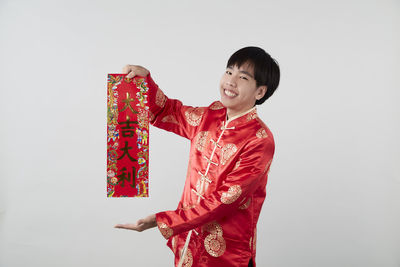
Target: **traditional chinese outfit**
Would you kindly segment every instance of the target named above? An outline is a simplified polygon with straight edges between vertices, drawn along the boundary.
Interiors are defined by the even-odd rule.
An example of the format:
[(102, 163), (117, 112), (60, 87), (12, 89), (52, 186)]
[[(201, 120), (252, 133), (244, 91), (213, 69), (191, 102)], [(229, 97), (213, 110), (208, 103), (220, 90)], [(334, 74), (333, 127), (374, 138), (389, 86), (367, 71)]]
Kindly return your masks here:
[(255, 267), (256, 243), (256, 227), (259, 216), (266, 194), (267, 177), (274, 152), (274, 142), (273, 135), (265, 124), (258, 117), (255, 107), (237, 116), (227, 119), (227, 110), (218, 100), (207, 107), (197, 107), (185, 106), (178, 100), (168, 98), (152, 79), (150, 73), (146, 77), (149, 89), (149, 109), (150, 123), (155, 126), (175, 133), (190, 140), (191, 144), (189, 164), (183, 194), (176, 210), (161, 212), (156, 214), (158, 229), (167, 240), (167, 244), (175, 255), (175, 266), (215, 266), (219, 267), (228, 266), (247, 267), (251, 258)]

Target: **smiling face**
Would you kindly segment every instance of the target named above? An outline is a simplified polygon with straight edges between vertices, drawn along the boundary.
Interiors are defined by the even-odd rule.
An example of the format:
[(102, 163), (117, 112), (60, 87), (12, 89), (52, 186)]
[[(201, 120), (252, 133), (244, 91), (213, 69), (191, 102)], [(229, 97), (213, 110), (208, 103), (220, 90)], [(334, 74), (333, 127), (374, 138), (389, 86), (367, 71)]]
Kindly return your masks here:
[(252, 108), (255, 104), (256, 100), (261, 99), (266, 91), (266, 86), (256, 86), (256, 81), (254, 78), (254, 72), (253, 67), (245, 63), (239, 69), (236, 65), (227, 67), (225, 72), (221, 78), (220, 83), (220, 87), (221, 101), (223, 105), (227, 108), (228, 117), (230, 118), (246, 111)]

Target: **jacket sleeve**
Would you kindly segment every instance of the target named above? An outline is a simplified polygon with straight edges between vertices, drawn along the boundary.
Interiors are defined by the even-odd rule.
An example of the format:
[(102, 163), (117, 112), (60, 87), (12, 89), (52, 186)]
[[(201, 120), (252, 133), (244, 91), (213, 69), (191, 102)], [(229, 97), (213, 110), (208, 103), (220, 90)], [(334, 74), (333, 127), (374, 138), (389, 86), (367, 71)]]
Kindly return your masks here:
[(204, 116), (203, 116), (207, 108), (201, 107), (195, 107), (183, 105), (182, 102), (176, 99), (171, 99), (167, 97), (154, 81), (149, 73), (146, 77), (147, 84), (149, 89), (148, 95), (149, 115), (149, 122), (154, 126), (177, 134), (186, 138), (191, 139), (196, 135), (200, 124)]
[(239, 157), (240, 162), (239, 166), (230, 172), (220, 186), (212, 193), (200, 201), (198, 205), (190, 209), (178, 209), (174, 211), (167, 211), (156, 213), (156, 219), (158, 228), (164, 237), (167, 239), (174, 235), (199, 227), (208, 222), (214, 220), (227, 216), (232, 213), (234, 213), (246, 198), (254, 193), (258, 187), (266, 184), (268, 172), (273, 157), (275, 146), (272, 138), (262, 139), (257, 138), (248, 143)]

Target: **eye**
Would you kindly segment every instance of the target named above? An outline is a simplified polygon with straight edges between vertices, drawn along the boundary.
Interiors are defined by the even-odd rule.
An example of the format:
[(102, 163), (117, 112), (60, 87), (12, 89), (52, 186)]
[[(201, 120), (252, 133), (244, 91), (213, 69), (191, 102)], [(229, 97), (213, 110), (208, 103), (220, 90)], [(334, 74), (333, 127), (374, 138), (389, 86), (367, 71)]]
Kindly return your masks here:
[(229, 75), (232, 73), (228, 70), (226, 70), (226, 74), (230, 74)]
[(248, 78), (244, 76), (239, 77), (246, 80), (248, 80)]

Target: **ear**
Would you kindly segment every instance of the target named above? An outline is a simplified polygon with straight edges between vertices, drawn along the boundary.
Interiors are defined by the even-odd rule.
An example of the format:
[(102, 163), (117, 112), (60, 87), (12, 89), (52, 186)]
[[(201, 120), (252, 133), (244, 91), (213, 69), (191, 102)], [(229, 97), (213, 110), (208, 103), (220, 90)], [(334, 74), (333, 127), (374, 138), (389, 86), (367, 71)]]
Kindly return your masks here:
[(264, 96), (267, 91), (267, 86), (265, 85), (261, 86), (260, 85), (257, 89), (256, 100), (259, 100)]

